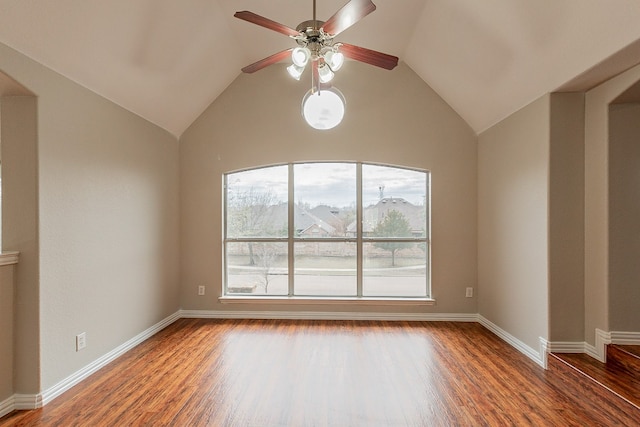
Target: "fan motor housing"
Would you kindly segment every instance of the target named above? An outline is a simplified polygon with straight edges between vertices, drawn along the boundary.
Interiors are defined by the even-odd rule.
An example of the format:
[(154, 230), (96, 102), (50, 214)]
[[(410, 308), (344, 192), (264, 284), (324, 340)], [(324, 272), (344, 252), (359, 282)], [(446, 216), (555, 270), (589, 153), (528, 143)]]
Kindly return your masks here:
[(323, 34), (320, 29), (325, 22), (317, 20), (308, 20), (299, 24), (296, 28), (296, 30), (305, 35), (304, 39), (297, 40), (300, 45), (304, 45), (308, 43), (321, 42), (322, 39), (324, 39)]

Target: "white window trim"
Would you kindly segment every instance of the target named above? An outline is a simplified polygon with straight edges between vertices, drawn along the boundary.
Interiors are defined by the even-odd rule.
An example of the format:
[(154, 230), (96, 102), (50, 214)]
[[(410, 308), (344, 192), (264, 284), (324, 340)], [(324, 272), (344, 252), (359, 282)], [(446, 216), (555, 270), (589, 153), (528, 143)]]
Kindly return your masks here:
[[(288, 167), (288, 206), (288, 236), (275, 238), (226, 238), (226, 207), (227, 203), (226, 180), (226, 175), (234, 172), (228, 172), (223, 175), (223, 191), (224, 195), (223, 212), (224, 231), (223, 246), (230, 242), (256, 241), (271, 242), (287, 242), (289, 255), (293, 253), (294, 243), (300, 241), (347, 241), (357, 244), (357, 271), (362, 271), (362, 252), (364, 243), (384, 240), (395, 241), (424, 241), (428, 246), (426, 288), (427, 296), (413, 297), (378, 296), (372, 297), (363, 295), (363, 274), (357, 274), (357, 294), (353, 296), (316, 296), (294, 295), (294, 275), (290, 273), (289, 282), (289, 295), (243, 295), (227, 294), (226, 260), (223, 260), (222, 295), (217, 299), (222, 303), (240, 303), (277, 304), (282, 303), (287, 305), (292, 304), (306, 305), (315, 304), (383, 305), (435, 305), (435, 300), (432, 295), (431, 236), (431, 176), (429, 171), (407, 167), (373, 163), (344, 161), (356, 165), (356, 220), (359, 224), (363, 224), (362, 189), (362, 165), (377, 165), (418, 171), (425, 173), (427, 177), (426, 188), (427, 213), (426, 235), (424, 239), (369, 238), (363, 236), (362, 227), (357, 227), (357, 236), (353, 238), (301, 238), (293, 236), (294, 206), (295, 202), (293, 198), (294, 193), (293, 170), (296, 162), (282, 163)], [(288, 259), (290, 272), (294, 271), (294, 258), (290, 255)], [(262, 166), (260, 166), (245, 170), (258, 169)], [(223, 249), (223, 259), (227, 251)], [(322, 162), (308, 162), (312, 163), (324, 163)]]
[(380, 305), (407, 306), (417, 305), (420, 306), (431, 306), (436, 304), (436, 300), (432, 298), (418, 297), (330, 297), (319, 296), (317, 297), (297, 296), (272, 296), (262, 295), (252, 296), (248, 295), (242, 296), (232, 296), (228, 295), (217, 298), (222, 303), (226, 303), (233, 304), (238, 303), (245, 304), (249, 303), (264, 304), (278, 304), (282, 303), (296, 305), (342, 305), (340, 304), (373, 306)]

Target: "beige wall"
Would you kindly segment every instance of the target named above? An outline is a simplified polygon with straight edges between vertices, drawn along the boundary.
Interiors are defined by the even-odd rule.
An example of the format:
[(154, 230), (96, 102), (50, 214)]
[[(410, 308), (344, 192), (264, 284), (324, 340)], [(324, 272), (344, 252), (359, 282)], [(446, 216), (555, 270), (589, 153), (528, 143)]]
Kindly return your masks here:
[(13, 352), (14, 348), (13, 341), (14, 337), (13, 335), (14, 327), (13, 312), (14, 296), (13, 265), (0, 266), (0, 403), (11, 397), (14, 393), (13, 373), (14, 369), (14, 361)]
[(479, 290), (478, 313), (534, 349), (538, 349), (540, 337), (548, 338), (548, 219), (549, 205), (548, 200), (550, 113), (550, 96), (546, 95), (479, 135), (478, 174), (478, 282)]
[(555, 93), (550, 95), (550, 119), (549, 214), (549, 340), (556, 342), (584, 342), (584, 93)]
[[(628, 285), (609, 290), (609, 260), (618, 259), (615, 244), (625, 245), (624, 271), (611, 282), (630, 283), (636, 272), (628, 255), (636, 243), (620, 239), (627, 227), (622, 219), (609, 220), (622, 212), (614, 203), (626, 197), (614, 183), (629, 179), (624, 167), (612, 169), (608, 162), (617, 147), (609, 143), (609, 103), (640, 78), (639, 66), (586, 93), (584, 114), (581, 118), (582, 94), (545, 95), (477, 137), (459, 116), (405, 64), (390, 72), (350, 61), (335, 80), (347, 98), (347, 117), (337, 129), (323, 132), (310, 129), (300, 116), (300, 102), (310, 82), (290, 80), (280, 64), (251, 75), (240, 75), (182, 136), (179, 143), (166, 132), (0, 44), (0, 69), (36, 95), (2, 97), (3, 217), (4, 249), (21, 251), (21, 261), (15, 268), (13, 293), (15, 332), (0, 339), (15, 344), (13, 360), (0, 363), (0, 378), (13, 369), (16, 394), (45, 390), (179, 309), (269, 311), (277, 310), (478, 313), (535, 349), (539, 337), (569, 341), (585, 339), (593, 345), (595, 328), (609, 330), (618, 327), (637, 331), (637, 310), (624, 304), (638, 299), (637, 288)], [(230, 305), (217, 302), (222, 288), (222, 173), (239, 169), (284, 162), (325, 160), (377, 162), (431, 170), (432, 178), (432, 293), (438, 304), (429, 307), (347, 306)], [(88, 349), (76, 353), (74, 337), (81, 332), (87, 332)], [(626, 121), (612, 133), (615, 141), (628, 130)], [(465, 298), (465, 287), (475, 286), (477, 298)], [(197, 297), (197, 285), (206, 285), (207, 295)], [(580, 200), (584, 194), (584, 225), (580, 221)], [(6, 273), (0, 272), (0, 279), (6, 295)], [(582, 118), (584, 122), (584, 148), (580, 145)]]
[(610, 331), (609, 314), (609, 197), (609, 104), (622, 93), (640, 79), (640, 66), (636, 66), (586, 93), (585, 106), (585, 341), (595, 346), (595, 329)]
[[(35, 358), (28, 371), (17, 370), (16, 393), (35, 393), (49, 388), (179, 309), (179, 252), (178, 142), (171, 135), (137, 116), (0, 44), (0, 69), (37, 95), (37, 127), (24, 130), (37, 135), (37, 171), (32, 174), (38, 186), (37, 215), (39, 261), (28, 270), (37, 277), (37, 286), (20, 302), (20, 277), (18, 283), (17, 319), (26, 316), (37, 321), (40, 330), (31, 331), (29, 346), (17, 342), (16, 361)], [(75, 336), (81, 332), (87, 332), (87, 349), (75, 352)], [(21, 378), (36, 375), (36, 381), (21, 382)], [(5, 250), (20, 250), (7, 243)], [(3, 133), (8, 120), (3, 113)], [(21, 259), (17, 275), (25, 268)], [(4, 167), (10, 166), (3, 152)]]
[(640, 265), (638, 261), (640, 254), (640, 175), (640, 103), (612, 105), (609, 112), (609, 211), (610, 227), (609, 266), (610, 330), (615, 331), (623, 331), (640, 332)]
[(38, 264), (39, 265), (38, 237), (37, 128), (37, 99), (32, 96), (7, 96), (0, 99), (1, 117), (0, 130), (2, 138), (2, 206), (3, 251), (20, 251), (20, 262), (15, 266), (14, 283), (14, 380), (15, 391), (22, 393), (38, 391), (40, 386), (40, 350), (39, 341), (40, 333)]
[[(276, 65), (251, 75), (240, 75), (183, 135), (180, 142), (181, 180), (181, 224), (182, 306), (186, 309), (217, 310), (346, 310), (469, 313), (477, 312), (475, 298), (465, 298), (465, 287), (476, 286), (476, 171), (477, 151), (476, 136), (452, 109), (411, 70), (403, 64), (391, 72), (350, 61), (340, 71), (334, 84), (344, 92), (347, 102), (345, 120), (337, 128), (327, 131), (316, 131), (307, 126), (300, 115), (301, 100), (310, 84), (307, 73), (299, 83), (289, 78), (283, 66)], [(222, 288), (222, 176), (226, 171), (284, 162), (339, 160), (379, 162), (425, 169), (432, 171), (432, 293), (437, 302), (435, 307), (399, 307), (307, 306), (239, 305), (221, 304), (217, 300)], [(207, 296), (197, 296), (197, 285), (207, 285)]]

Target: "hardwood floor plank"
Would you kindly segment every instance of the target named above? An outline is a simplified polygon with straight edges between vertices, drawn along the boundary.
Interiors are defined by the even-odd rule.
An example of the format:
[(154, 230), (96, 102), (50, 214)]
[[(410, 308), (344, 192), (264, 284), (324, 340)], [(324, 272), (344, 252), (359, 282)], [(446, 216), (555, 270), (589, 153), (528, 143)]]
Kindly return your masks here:
[(629, 425), (633, 426), (640, 425), (640, 409), (635, 405), (611, 392), (567, 361), (566, 355), (560, 354), (549, 354), (549, 372), (552, 386), (562, 392), (564, 400), (569, 401), (563, 405), (570, 409), (576, 405), (580, 407), (580, 402), (588, 402), (598, 408), (598, 416), (594, 419), (601, 425)]
[(638, 391), (636, 394), (637, 402), (640, 406), (640, 346), (622, 345), (607, 345), (607, 365), (613, 370), (618, 369), (622, 375), (629, 375), (636, 384), (636, 388)]
[(432, 322), (237, 320), (181, 319), (154, 336), (39, 410), (14, 412), (0, 420), (0, 426), (98, 425), (103, 426), (164, 425), (183, 426), (467, 426), (538, 425), (542, 426), (634, 425), (640, 424), (640, 411), (631, 411), (603, 393), (585, 393), (582, 379), (555, 366), (547, 372), (477, 323)]
[(625, 367), (618, 366), (617, 364), (605, 363), (600, 362), (584, 354), (559, 354), (555, 356), (563, 360), (569, 364), (577, 368), (596, 381), (626, 399), (639, 408), (640, 408), (640, 378), (635, 378), (629, 373)]

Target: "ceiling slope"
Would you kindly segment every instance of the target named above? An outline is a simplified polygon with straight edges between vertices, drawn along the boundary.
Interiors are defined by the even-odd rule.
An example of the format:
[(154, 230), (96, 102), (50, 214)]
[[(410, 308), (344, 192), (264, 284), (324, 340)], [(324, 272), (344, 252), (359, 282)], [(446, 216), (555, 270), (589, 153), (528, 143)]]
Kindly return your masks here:
[(407, 64), (428, 83), (479, 133), (546, 93), (554, 91), (565, 83), (640, 38), (640, 2), (633, 0), (606, 1), (602, 0), (428, 0), (405, 52)]
[[(293, 41), (282, 35), (234, 18), (233, 13), (238, 10), (249, 10), (291, 27), (312, 17), (312, 0), (109, 0), (0, 0), (0, 41), (42, 64), (167, 130), (178, 137), (239, 74), (242, 67), (293, 45)], [(374, 0), (377, 10), (341, 34), (338, 40), (399, 56), (479, 133), (535, 99), (586, 73), (640, 38), (640, 2), (636, 0), (410, 0)], [(318, 19), (326, 20), (348, 0), (317, 0)], [(640, 61), (627, 55), (626, 63)]]

